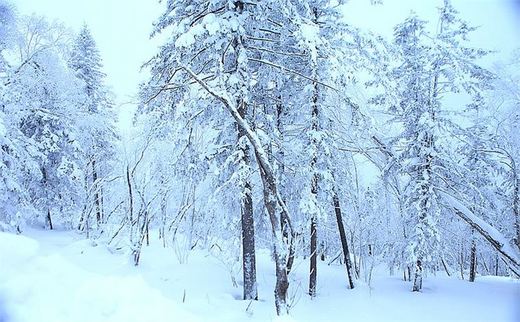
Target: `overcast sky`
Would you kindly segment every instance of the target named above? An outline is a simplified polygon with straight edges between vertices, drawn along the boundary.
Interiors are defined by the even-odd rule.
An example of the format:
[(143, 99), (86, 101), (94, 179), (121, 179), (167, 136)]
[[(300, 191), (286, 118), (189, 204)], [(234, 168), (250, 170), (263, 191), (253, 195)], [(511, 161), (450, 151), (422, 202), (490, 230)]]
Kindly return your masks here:
[[(130, 97), (135, 94), (137, 86), (144, 76), (139, 73), (139, 67), (156, 52), (159, 41), (149, 41), (152, 22), (159, 16), (164, 5), (155, 0), (11, 0), (22, 14), (38, 13), (53, 19), (59, 19), (77, 31), (85, 21), (89, 25), (101, 51), (108, 83), (116, 93), (118, 103), (130, 101)], [(473, 42), (479, 46), (508, 53), (515, 48), (520, 47), (520, 0), (453, 0), (452, 3), (471, 24), (482, 27), (473, 34)], [(426, 19), (434, 21), (437, 12), (436, 8), (441, 4), (441, 0), (384, 0), (384, 5), (370, 6), (370, 0), (352, 0), (346, 7), (345, 15), (348, 21), (360, 27), (365, 27), (390, 36), (394, 25), (403, 20), (412, 10)]]

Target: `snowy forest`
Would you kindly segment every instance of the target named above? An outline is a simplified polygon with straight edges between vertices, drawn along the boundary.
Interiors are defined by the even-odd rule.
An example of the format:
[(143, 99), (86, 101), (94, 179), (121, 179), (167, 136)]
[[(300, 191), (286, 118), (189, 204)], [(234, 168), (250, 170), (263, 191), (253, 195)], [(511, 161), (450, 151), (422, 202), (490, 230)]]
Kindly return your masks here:
[[(343, 16), (351, 3), (346, 0), (162, 0), (162, 13), (148, 23), (150, 36), (160, 44), (140, 67), (147, 75), (135, 90), (128, 131), (119, 129), (120, 107), (107, 77), (101, 52), (87, 20), (79, 30), (37, 14), (25, 15), (18, 11), (16, 1), (0, 0), (0, 322), (33, 321), (394, 321), (519, 321), (520, 307), (520, 49), (496, 58), (496, 49), (476, 47), (470, 40), (479, 27), (463, 19), (456, 0), (438, 0), (435, 20), (413, 13), (392, 28), (390, 38), (346, 22)], [(381, 6), (385, 1), (366, 0), (366, 6)]]

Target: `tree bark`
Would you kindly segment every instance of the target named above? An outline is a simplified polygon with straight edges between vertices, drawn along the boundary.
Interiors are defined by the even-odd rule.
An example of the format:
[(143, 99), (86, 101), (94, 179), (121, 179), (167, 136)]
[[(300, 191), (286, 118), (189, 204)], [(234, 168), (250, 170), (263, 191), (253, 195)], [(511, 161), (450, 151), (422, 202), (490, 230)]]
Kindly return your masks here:
[[(254, 229), (253, 206), (251, 186), (248, 178), (243, 187), (241, 202), (241, 217), (242, 239), (242, 245), (243, 291), (243, 300), (258, 300), (258, 295), (256, 277), (256, 266), (255, 243)], [(249, 149), (247, 145), (243, 145), (240, 149), (242, 150), (242, 161), (246, 166), (250, 166), (249, 153)], [(241, 103), (238, 111), (241, 117), (245, 118), (247, 113), (247, 104)], [(238, 138), (239, 142), (245, 135), (244, 130), (238, 127)]]
[(309, 290), (309, 294), (312, 298), (316, 296), (317, 272), (317, 228), (316, 216), (311, 217), (310, 236), (310, 269)]
[[(260, 165), (260, 172), (263, 184), (264, 200), (265, 207), (269, 215), (273, 237), (273, 253), (275, 261), (276, 284), (275, 287), (275, 304), (277, 315), (283, 315), (287, 313), (287, 292), (289, 285), (287, 273), (287, 258), (284, 254), (284, 247), (283, 240), (281, 233), (279, 218), (276, 213), (277, 204), (276, 199), (273, 194), (277, 193), (274, 178), (272, 174)], [(257, 160), (261, 158), (258, 153), (255, 153)]]
[(53, 230), (53, 225), (51, 215), (51, 213), (50, 209), (48, 209), (47, 214), (47, 222), (50, 230)]
[(421, 291), (422, 287), (422, 283), (423, 275), (422, 277), (423, 271), (422, 262), (419, 258), (416, 262), (416, 269), (415, 269), (413, 285), (412, 290), (413, 292), (417, 292)]
[[(289, 245), (289, 253), (287, 261), (287, 274), (290, 274), (294, 262), (295, 252), (295, 247), (294, 243), (295, 239), (295, 233), (291, 230), (289, 224), (288, 226), (289, 219), (285, 217), (284, 212), (281, 212), (281, 225), (282, 237)], [(276, 104), (276, 127), (278, 132), (280, 136), (280, 140), (283, 140), (282, 135), (283, 137), (282, 119), (283, 113), (283, 104), (281, 103), (282, 99), (281, 95), (277, 95), (280, 102)], [(279, 182), (282, 182), (285, 171), (285, 167), (283, 161), (279, 164), (278, 177)], [(279, 150), (278, 160), (284, 160), (284, 152), (283, 148)], [(285, 199), (283, 201), (285, 204)]]
[(477, 261), (476, 257), (477, 257), (476, 243), (475, 238), (473, 235), (473, 228), (472, 231), (471, 245), (470, 256), (470, 266), (469, 279), (470, 283), (475, 281), (477, 265)]
[(348, 280), (349, 288), (352, 289), (354, 288), (352, 273), (352, 266), (350, 258), (350, 254), (346, 235), (344, 227), (339, 199), (336, 191), (334, 191), (333, 200), (334, 207), (335, 211), (337, 224), (343, 251), (344, 259)]
[[(311, 138), (312, 154), (310, 169), (312, 173), (311, 184), (311, 193), (314, 202), (317, 202), (318, 196), (318, 183), (319, 179), (317, 170), (318, 152), (318, 142), (316, 137), (319, 126), (318, 88), (316, 83), (313, 83), (313, 92), (311, 100), (311, 124), (312, 134)], [(309, 269), (310, 273), (309, 278), (309, 294), (312, 298), (316, 296), (317, 276), (317, 230), (318, 220), (316, 211), (317, 205), (315, 205), (312, 211), (310, 221), (310, 265)], [(317, 70), (317, 65), (315, 61), (312, 62), (312, 77), (316, 80)], [(313, 7), (313, 22), (317, 24), (318, 16), (317, 9)]]
[(451, 276), (451, 274), (445, 261), (443, 257), (441, 260), (441, 262), (445, 271), (447, 275), (447, 276)]
[(134, 223), (133, 222), (134, 218), (133, 213), (133, 192), (130, 174), (129, 166), (127, 164), (126, 171), (126, 175), (128, 191), (129, 205), (128, 217), (128, 221), (130, 232), (129, 236), (130, 242), (133, 248), (133, 227)]
[(92, 174), (93, 186), (92, 188), (94, 192), (94, 201), (96, 209), (96, 221), (98, 226), (101, 224), (102, 218), (101, 214), (100, 197), (99, 189), (98, 184), (98, 174), (96, 168), (96, 162), (93, 158), (92, 161)]
[[(279, 193), (273, 169), (269, 161), (267, 154), (255, 132), (250, 127), (246, 120), (240, 116), (236, 107), (232, 101), (214, 91), (189, 68), (182, 67), (189, 75), (193, 79), (205, 90), (212, 96), (223, 104), (225, 108), (231, 115), (239, 128), (243, 130), (252, 146), (258, 166), (263, 185), (264, 200), (264, 204), (269, 216), (271, 224), (273, 240), (273, 253), (275, 261), (276, 276), (275, 297), (275, 302), (276, 310), (278, 315), (283, 315), (287, 313), (287, 290), (289, 286), (289, 282), (287, 276), (287, 245), (284, 241), (281, 235), (281, 230), (280, 219), (285, 218), (291, 237), (294, 231), (290, 220), (289, 213), (284, 201)], [(278, 207), (282, 214), (278, 217), (276, 211)]]

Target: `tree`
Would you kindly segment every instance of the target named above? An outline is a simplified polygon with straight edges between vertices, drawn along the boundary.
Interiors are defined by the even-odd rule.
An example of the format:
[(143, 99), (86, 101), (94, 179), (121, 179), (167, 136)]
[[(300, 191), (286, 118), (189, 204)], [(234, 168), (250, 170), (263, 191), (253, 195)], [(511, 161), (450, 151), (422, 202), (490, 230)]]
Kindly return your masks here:
[(98, 227), (104, 220), (102, 200), (103, 202), (103, 181), (109, 170), (109, 162), (114, 153), (114, 143), (116, 139), (113, 123), (114, 117), (111, 110), (113, 104), (110, 100), (110, 95), (104, 83), (105, 75), (101, 70), (102, 66), (101, 58), (95, 42), (88, 27), (84, 25), (74, 42), (68, 63), (78, 79), (82, 82), (82, 90), (85, 100), (80, 107), (84, 114), (80, 126), (85, 133), (83, 145), (87, 156), (87, 163), (84, 167), (88, 177), (87, 198), (90, 204), (84, 210), (80, 225), (84, 228), (89, 219), (91, 211), (95, 213), (96, 223)]
[[(161, 87), (160, 92), (173, 89), (179, 84), (181, 89), (193, 82), (200, 86), (190, 86), (190, 92), (186, 91), (184, 95), (190, 94), (205, 100), (213, 106), (223, 105), (238, 128), (241, 137), (247, 137), (260, 170), (260, 174), (263, 183), (264, 201), (272, 225), (273, 249), (276, 265), (277, 285), (275, 291), (277, 313), (282, 314), (287, 311), (286, 304), (286, 294), (288, 285), (285, 246), (280, 234), (280, 220), (277, 213), (278, 209), (285, 218), (289, 218), (284, 202), (278, 192), (276, 178), (268, 156), (261, 141), (248, 122), (245, 113), (250, 102), (250, 81), (253, 77), (249, 67), (248, 55), (244, 47), (244, 42), (252, 25), (251, 20), (260, 20), (266, 7), (261, 4), (260, 16), (254, 16), (251, 10), (255, 7), (240, 1), (208, 3), (203, 1), (190, 5), (180, 2), (169, 2), (165, 13), (157, 23), (155, 33), (173, 25), (173, 41), (163, 46), (160, 53), (152, 60), (153, 82)], [(251, 214), (247, 206), (249, 202), (246, 192), (242, 203), (244, 211), (242, 212), (246, 217)], [(255, 296), (254, 290), (245, 290), (246, 296)], [(252, 245), (250, 240), (244, 244)], [(243, 187), (247, 190), (247, 181)], [(250, 271), (247, 276), (252, 276)], [(247, 283), (250, 287), (253, 283)]]
[[(60, 224), (70, 224), (76, 207), (82, 204), (80, 193), (82, 186), (81, 171), (78, 166), (82, 157), (82, 150), (78, 140), (80, 136), (74, 123), (78, 118), (78, 111), (74, 109), (74, 103), (81, 99), (76, 82), (63, 61), (63, 45), (66, 41), (66, 31), (60, 24), (50, 24), (41, 17), (32, 16), (21, 19), (19, 26), (20, 34), (16, 49), (19, 56), (12, 59), (12, 66), (7, 71), (7, 79), (2, 83), (6, 90), (2, 99), (3, 110), (9, 114), (9, 124), (10, 132), (7, 140), (13, 143), (3, 147), (11, 159), (6, 164), (9, 168), (22, 170), (17, 174), (13, 174), (11, 178), (18, 181), (17, 185), (11, 183), (9, 197), (11, 207), (16, 204), (23, 206), (24, 212), (19, 221), (45, 221), (48, 228), (53, 228), (52, 214), (59, 213)], [(14, 167), (10, 165), (15, 156), (20, 163)], [(11, 212), (17, 209), (11, 208)]]
[(433, 36), (427, 32), (426, 23), (412, 15), (394, 29), (395, 43), (401, 56), (400, 65), (392, 71), (391, 76), (396, 82), (396, 100), (390, 109), (395, 117), (395, 121), (402, 122), (404, 129), (393, 141), (403, 146), (401, 153), (395, 159), (396, 168), (405, 175), (407, 181), (404, 192), (407, 197), (406, 203), (407, 225), (412, 227), (412, 234), (409, 238), (407, 252), (409, 260), (416, 267), (412, 291), (421, 291), (423, 270), (440, 256), (440, 235), (438, 227), (442, 219), (440, 215), (443, 203), (435, 189), (448, 189), (445, 182), (451, 182), (456, 175), (452, 170), (458, 167), (450, 158), (449, 145), (444, 138), (448, 134), (460, 129), (445, 112), (445, 95), (462, 91), (469, 94), (474, 105), (479, 102), (481, 92), (489, 87), (491, 74), (473, 62), (487, 53), (482, 50), (465, 47), (463, 43), (467, 38), (468, 33), (473, 30), (463, 21), (456, 17), (457, 13), (448, 0), (440, 10), (439, 29)]
[(31, 159), (31, 154), (29, 149), (24, 148), (28, 143), (18, 125), (19, 119), (25, 114), (12, 104), (16, 99), (15, 85), (12, 80), (15, 75), (15, 68), (8, 63), (4, 55), (9, 51), (15, 48), (15, 39), (19, 36), (17, 28), (17, 18), (11, 5), (4, 1), (0, 1), (0, 147), (0, 192), (2, 205), (0, 209), (0, 230), (4, 230), (21, 232), (24, 219), (22, 213), (30, 211), (29, 197), (23, 186), (24, 171), (34, 175), (38, 171), (36, 165)]

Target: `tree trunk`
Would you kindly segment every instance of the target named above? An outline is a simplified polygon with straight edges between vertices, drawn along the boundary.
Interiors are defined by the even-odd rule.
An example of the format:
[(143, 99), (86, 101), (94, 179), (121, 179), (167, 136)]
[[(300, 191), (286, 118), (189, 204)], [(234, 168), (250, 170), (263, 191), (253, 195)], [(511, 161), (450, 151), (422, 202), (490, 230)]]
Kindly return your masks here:
[(416, 261), (416, 264), (414, 278), (412, 290), (413, 292), (417, 292), (421, 291), (422, 287), (423, 271), (421, 258)]
[[(267, 170), (259, 163), (260, 173), (263, 183), (264, 203), (270, 219), (273, 237), (273, 253), (275, 261), (276, 284), (274, 293), (275, 295), (275, 304), (277, 315), (283, 315), (287, 313), (287, 292), (289, 285), (287, 274), (287, 256), (285, 256), (284, 246), (279, 219), (276, 213), (277, 204), (275, 196), (277, 192), (273, 174), (267, 168)], [(261, 156), (255, 151), (258, 162)]]
[(446, 271), (447, 276), (451, 276), (451, 274), (445, 261), (443, 257), (441, 260), (441, 264), (442, 263), (444, 270), (445, 268), (445, 273)]
[[(294, 232), (291, 237), (290, 239), (287, 233), (287, 235), (283, 235), (284, 240), (287, 241), (288, 239), (289, 247), (289, 252), (287, 262), (287, 274), (290, 274), (292, 267), (294, 263), (295, 253), (295, 244), (294, 246), (295, 237)], [(282, 219), (282, 224), (286, 221)], [(281, 229), (285, 232), (287, 230), (283, 229)]]
[[(356, 274), (356, 278), (359, 278), (360, 276), (360, 270), (357, 259), (355, 248), (355, 246), (353, 246), (352, 255), (353, 258), (354, 272)], [(354, 232), (351, 231), (351, 245), (354, 245)]]
[(127, 164), (126, 171), (126, 175), (128, 191), (129, 203), (128, 221), (130, 232), (129, 236), (130, 242), (133, 248), (133, 219), (134, 221), (133, 214), (133, 192), (130, 174), (129, 166)]
[(461, 247), (459, 259), (459, 267), (460, 271), (461, 279), (464, 280), (464, 266), (465, 262), (464, 255), (464, 247), (463, 243), (461, 243)]
[(344, 259), (348, 279), (348, 283), (351, 290), (354, 288), (352, 273), (352, 268), (349, 249), (344, 227), (339, 199), (336, 191), (334, 189), (333, 201), (336, 217), (337, 224), (343, 251)]
[(309, 294), (312, 298), (316, 296), (317, 272), (317, 231), (316, 226), (317, 228), (316, 216), (311, 217), (310, 236), (310, 269), (309, 290)]
[[(241, 203), (241, 216), (242, 238), (242, 246), (243, 256), (242, 260), (243, 276), (243, 300), (257, 300), (258, 298), (256, 275), (256, 267), (255, 244), (254, 228), (253, 207), (251, 184), (247, 178), (243, 188)], [(250, 166), (249, 153), (249, 149), (247, 145), (243, 144), (240, 148), (243, 156), (241, 161), (247, 166)], [(246, 118), (247, 110), (247, 104), (241, 103), (238, 111), (241, 117)], [(239, 127), (238, 130), (238, 137), (239, 143), (245, 135), (244, 130)]]
[(53, 225), (51, 216), (51, 212), (49, 208), (47, 212), (47, 218), (46, 216), (47, 222), (47, 223), (49, 227), (50, 230), (53, 230)]
[[(289, 236), (292, 236), (294, 231), (290, 221), (290, 216), (285, 203), (279, 193), (273, 169), (270, 163), (267, 155), (258, 137), (246, 121), (239, 114), (237, 108), (232, 101), (214, 91), (189, 68), (183, 67), (184, 71), (212, 96), (221, 102), (236, 122), (238, 127), (242, 129), (250, 142), (253, 148), (263, 185), (264, 200), (264, 204), (269, 216), (271, 224), (273, 241), (273, 253), (275, 261), (276, 276), (275, 297), (275, 302), (276, 310), (278, 315), (283, 315), (287, 313), (287, 290), (289, 286), (289, 282), (287, 276), (287, 252), (281, 232), (280, 218), (285, 218), (288, 228), (290, 232)], [(281, 212), (280, 217), (278, 217), (276, 211), (278, 207)]]
[[(311, 173), (312, 171), (311, 186), (311, 193), (313, 201), (317, 203), (318, 198), (318, 173), (316, 168), (318, 159), (318, 149), (317, 132), (319, 128), (318, 90), (317, 83), (313, 83), (313, 92), (311, 100), (311, 130), (312, 128), (311, 138), (312, 154), (310, 168)], [(311, 214), (310, 223), (310, 257), (309, 294), (312, 298), (316, 296), (317, 277), (317, 219), (318, 221), (316, 209), (319, 206), (316, 204)], [(313, 60), (311, 73), (313, 78), (316, 79), (317, 73), (317, 64)], [(313, 7), (313, 22), (317, 24), (318, 16), (317, 9)]]
[(476, 257), (477, 257), (476, 243), (475, 238), (473, 235), (473, 229), (472, 232), (470, 260), (470, 266), (469, 279), (470, 283), (475, 281), (477, 265), (477, 261)]
[(96, 222), (98, 226), (101, 224), (102, 217), (101, 216), (100, 196), (98, 184), (98, 176), (95, 164), (96, 164), (96, 160), (92, 160), (92, 170), (93, 188), (92, 186), (94, 193), (94, 201), (96, 209)]

